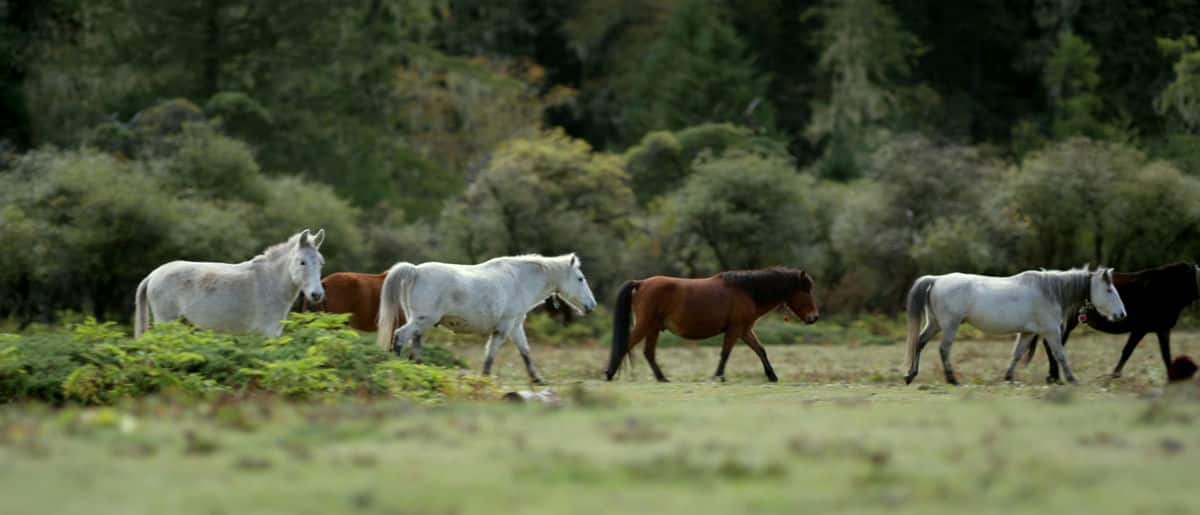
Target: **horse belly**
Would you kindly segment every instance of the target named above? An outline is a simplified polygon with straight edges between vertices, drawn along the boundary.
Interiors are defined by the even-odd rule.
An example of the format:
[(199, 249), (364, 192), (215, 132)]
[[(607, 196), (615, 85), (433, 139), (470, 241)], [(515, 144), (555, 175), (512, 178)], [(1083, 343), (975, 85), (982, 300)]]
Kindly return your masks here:
[(966, 322), (986, 333), (995, 334), (1036, 331), (1037, 320), (1029, 315), (1027, 307), (1016, 305), (1004, 306), (1008, 309), (972, 310), (965, 319)]
[(436, 324), (457, 333), (465, 333), (484, 334), (489, 333), (494, 329), (479, 321), (475, 321), (460, 317), (450, 316), (445, 316)]

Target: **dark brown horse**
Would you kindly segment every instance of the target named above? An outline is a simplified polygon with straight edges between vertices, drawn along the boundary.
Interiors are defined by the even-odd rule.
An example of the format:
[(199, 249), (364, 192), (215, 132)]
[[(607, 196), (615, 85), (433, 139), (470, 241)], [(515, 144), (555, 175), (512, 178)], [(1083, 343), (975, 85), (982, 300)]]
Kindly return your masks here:
[[(1164, 366), (1169, 370), (1171, 365), (1170, 334), (1183, 309), (1200, 299), (1200, 267), (1190, 263), (1175, 263), (1156, 268), (1130, 273), (1113, 273), (1113, 282), (1127, 310), (1127, 318), (1117, 322), (1109, 321), (1089, 306), (1083, 313), (1086, 324), (1102, 332), (1113, 334), (1130, 333), (1112, 376), (1119, 377), (1125, 364), (1138, 344), (1147, 333), (1156, 333)], [(1081, 321), (1073, 315), (1066, 320), (1062, 341), (1065, 346), (1070, 333)], [(1048, 382), (1059, 382), (1059, 371), (1054, 359), (1050, 359)], [(1037, 342), (1035, 338), (1025, 359), (1027, 363), (1033, 356)]]
[[(730, 352), (739, 338), (760, 357), (768, 381), (774, 382), (778, 380), (765, 351), (753, 330), (756, 320), (783, 303), (799, 318), (810, 324), (817, 321), (819, 314), (813, 290), (814, 282), (802, 269), (773, 268), (762, 270), (725, 272), (706, 279), (692, 279), (658, 276), (626, 282), (618, 293), (614, 314), (612, 349), (606, 376), (611, 381), (624, 359), (640, 341), (646, 340), (644, 354), (658, 381), (668, 381), (655, 359), (658, 334), (665, 329), (686, 339), (702, 339), (725, 333), (721, 356), (714, 378), (724, 381), (724, 371)], [(630, 332), (630, 314), (636, 315), (636, 322)]]
[(374, 332), (378, 329), (376, 324), (382, 285), (387, 273), (371, 274), (348, 272), (337, 272), (324, 277), (321, 282), (325, 292), (325, 300), (315, 306), (308, 303), (304, 306), (304, 311), (322, 311), (334, 313), (351, 313), (349, 324), (352, 328), (367, 332)]

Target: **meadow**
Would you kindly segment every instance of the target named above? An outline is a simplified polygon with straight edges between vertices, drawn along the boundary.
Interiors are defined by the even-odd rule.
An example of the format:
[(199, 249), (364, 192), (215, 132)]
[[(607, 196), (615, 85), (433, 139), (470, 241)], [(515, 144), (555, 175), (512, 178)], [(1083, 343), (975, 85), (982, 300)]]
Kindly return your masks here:
[[(658, 513), (1006, 513), (1031, 511), (1069, 513), (1186, 513), (1193, 510), (1194, 469), (1200, 454), (1200, 393), (1194, 383), (1164, 388), (1162, 367), (1153, 343), (1138, 349), (1121, 379), (1107, 378), (1124, 338), (1079, 330), (1067, 351), (1082, 383), (1076, 386), (1046, 386), (1044, 353), (1010, 385), (1001, 380), (1011, 340), (971, 337), (955, 344), (954, 362), (965, 387), (945, 386), (935, 352), (927, 352), (917, 382), (903, 386), (901, 339), (857, 338), (855, 331), (830, 324), (831, 338), (767, 347), (782, 382), (766, 384), (756, 357), (742, 345), (734, 350), (724, 384), (709, 381), (719, 350), (711, 345), (678, 342), (659, 349), (659, 360), (674, 383), (656, 384), (640, 356), (610, 384), (600, 378), (608, 347), (600, 337), (566, 345), (544, 336), (534, 341), (534, 357), (561, 400), (555, 404), (334, 394), (298, 401), (257, 391), (193, 399), (166, 394), (128, 398), (106, 405), (19, 403), (0, 406), (0, 511), (7, 513), (391, 513), (408, 514), (653, 512)], [(516, 349), (505, 345), (497, 360), (496, 392), (530, 388)], [(430, 337), (479, 370), (483, 342), (441, 334)], [(1175, 354), (1200, 354), (1200, 332), (1179, 331), (1174, 339)], [(770, 320), (766, 330), (812, 330), (828, 322), (802, 328)]]

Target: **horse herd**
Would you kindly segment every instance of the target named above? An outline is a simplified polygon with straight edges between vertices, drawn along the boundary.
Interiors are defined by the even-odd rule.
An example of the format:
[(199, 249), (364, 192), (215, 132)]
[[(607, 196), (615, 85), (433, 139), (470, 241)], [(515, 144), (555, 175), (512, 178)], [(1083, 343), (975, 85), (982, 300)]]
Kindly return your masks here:
[[(321, 279), (323, 230), (313, 233), (306, 229), (247, 261), (237, 264), (175, 261), (160, 266), (140, 281), (135, 300), (135, 338), (149, 328), (151, 321), (185, 319), (196, 326), (219, 331), (281, 335), (282, 323), (300, 295), (307, 307), (349, 314), (352, 328), (376, 332), (380, 347), (420, 362), (423, 335), (435, 326), (488, 336), (483, 372), (489, 375), (497, 349), (509, 339), (516, 345), (532, 382), (544, 383), (532, 358), (523, 325), (528, 312), (544, 302), (562, 302), (582, 315), (598, 306), (575, 254), (548, 257), (533, 254), (495, 258), (476, 265), (398, 262), (383, 274), (335, 273)], [(1118, 376), (1134, 348), (1147, 333), (1157, 334), (1164, 365), (1170, 366), (1169, 336), (1183, 309), (1200, 298), (1200, 266), (1180, 262), (1134, 273), (1115, 273), (1111, 268), (1027, 271), (1006, 278), (957, 273), (917, 278), (908, 294), (907, 384), (917, 376), (922, 348), (940, 333), (940, 357), (947, 382), (958, 385), (949, 354), (958, 328), (964, 321), (988, 333), (1017, 333), (1005, 378), (1011, 381), (1017, 362), (1031, 360), (1040, 338), (1050, 359), (1049, 381), (1075, 381), (1064, 351), (1069, 333), (1082, 322), (1108, 334), (1130, 333), (1113, 375)], [(637, 345), (644, 341), (643, 353), (658, 381), (668, 381), (656, 359), (657, 339), (664, 329), (689, 340), (723, 335), (720, 359), (713, 378), (723, 381), (726, 361), (739, 339), (759, 357), (768, 381), (779, 380), (753, 327), (758, 318), (782, 306), (809, 325), (819, 319), (814, 279), (802, 270), (778, 267), (763, 270), (729, 271), (698, 279), (657, 276), (627, 282), (620, 287), (614, 308), (612, 346), (605, 374), (610, 381)]]

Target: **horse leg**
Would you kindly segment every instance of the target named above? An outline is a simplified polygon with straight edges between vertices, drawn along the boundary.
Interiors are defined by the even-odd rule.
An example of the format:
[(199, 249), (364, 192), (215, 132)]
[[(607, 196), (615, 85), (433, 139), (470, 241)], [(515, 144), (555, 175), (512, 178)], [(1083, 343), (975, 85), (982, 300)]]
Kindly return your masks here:
[(944, 329), (939, 350), (946, 380), (950, 384), (955, 385), (959, 384), (954, 373), (950, 360), (950, 350), (960, 322), (956, 322), (949, 323)]
[(925, 327), (919, 336), (915, 353), (909, 372), (906, 376), (906, 384), (910, 384), (918, 373), (921, 353), (927, 344), (940, 330), (940, 326), (937, 324), (935, 319), (930, 318)]
[(529, 345), (523, 328), (523, 324), (519, 323), (510, 331), (509, 335), (518, 349), (524, 361), (528, 373), (532, 382), (541, 385), (546, 384), (537, 371), (532, 361)]
[(1043, 333), (1041, 336), (1045, 341), (1053, 357), (1053, 359), (1057, 361), (1059, 366), (1066, 381), (1070, 383), (1077, 383), (1076, 379), (1073, 374), (1067, 363), (1064, 349), (1061, 342), (1060, 329), (1056, 326), (1053, 332), (1049, 333)]
[(1036, 334), (1026, 334), (1018, 333), (1014, 343), (1012, 358), (1005, 374), (1005, 381), (1009, 382), (1013, 381), (1014, 370), (1019, 360), (1027, 351), (1029, 347), (1037, 337)]
[(650, 366), (658, 382), (670, 382), (660, 368), (656, 360), (656, 352), (657, 342), (659, 335), (659, 331), (651, 331), (646, 336), (646, 345), (644, 351), (644, 355)]
[(1169, 371), (1171, 362), (1170, 339), (1170, 329), (1161, 330), (1156, 333), (1157, 334), (1161, 357), (1162, 357), (1165, 366)]
[(412, 344), (410, 348), (410, 360), (414, 363), (421, 364), (421, 353), (423, 345), (423, 333), (416, 333), (412, 339)]
[(409, 342), (415, 339), (419, 339), (428, 328), (426, 322), (430, 317), (419, 316), (408, 321), (402, 326), (393, 332), (392, 347), (392, 351), (398, 356), (402, 357), (404, 348)]
[(505, 340), (504, 335), (498, 331), (494, 331), (489, 337), (486, 347), (486, 353), (483, 365), (482, 374), (486, 376), (490, 374), (496, 352), (501, 347)]
[(1140, 342), (1140, 340), (1144, 337), (1145, 333), (1140, 331), (1132, 331), (1123, 349), (1118, 363), (1111, 374), (1112, 379), (1121, 377), (1122, 370), (1127, 361), (1131, 356), (1133, 351)]
[(755, 353), (759, 357), (764, 369), (765, 374), (769, 382), (778, 382), (778, 378), (770, 363), (765, 350), (758, 339), (756, 333), (751, 329), (745, 333), (742, 337), (743, 342), (747, 344)]
[(729, 356), (738, 338), (736, 330), (727, 330), (724, 337), (719, 364), (714, 375), (714, 379), (725, 383), (724, 371)]
[[(1047, 355), (1049, 366), (1049, 372), (1046, 380), (1047, 384), (1060, 384), (1061, 382), (1058, 366), (1055, 360), (1048, 344), (1043, 340), (1043, 345)], [(1070, 334), (1079, 323), (1077, 318), (1069, 318), (1062, 333), (1062, 345), (1064, 348), (1068, 341)], [(1036, 345), (1036, 337), (1033, 344)]]

